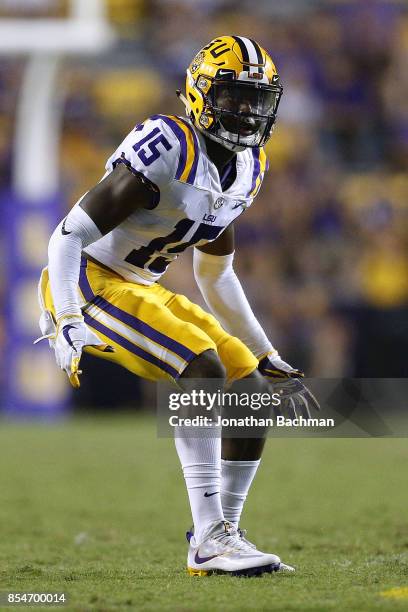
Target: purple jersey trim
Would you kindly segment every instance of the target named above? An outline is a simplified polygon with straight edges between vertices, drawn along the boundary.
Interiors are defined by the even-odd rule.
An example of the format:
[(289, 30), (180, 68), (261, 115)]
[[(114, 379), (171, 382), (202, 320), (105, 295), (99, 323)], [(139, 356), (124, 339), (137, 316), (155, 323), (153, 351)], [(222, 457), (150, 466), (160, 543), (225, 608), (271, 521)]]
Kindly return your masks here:
[(191, 125), (187, 121), (180, 117), (177, 118), (189, 129), (191, 133), (193, 138), (194, 148), (194, 161), (188, 176), (186, 182), (193, 185), (196, 177), (199, 157), (199, 146), (197, 137), (195, 132)]
[(176, 122), (169, 117), (164, 115), (155, 115), (150, 118), (154, 120), (160, 119), (169, 126), (179, 141), (180, 145), (180, 154), (179, 161), (175, 176), (175, 180), (179, 180), (186, 166), (187, 160), (187, 143), (185, 134), (183, 130), (178, 126)]

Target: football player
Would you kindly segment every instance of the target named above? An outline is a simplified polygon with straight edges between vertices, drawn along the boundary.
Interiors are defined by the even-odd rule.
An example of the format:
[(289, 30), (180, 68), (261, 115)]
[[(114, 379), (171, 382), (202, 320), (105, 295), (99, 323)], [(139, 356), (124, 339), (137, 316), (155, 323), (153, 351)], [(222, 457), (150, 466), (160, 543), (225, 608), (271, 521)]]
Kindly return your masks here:
[[(252, 203), (260, 188), (268, 165), (263, 147), (272, 134), (282, 90), (279, 76), (269, 54), (253, 40), (238, 36), (222, 36), (211, 41), (194, 58), (187, 71), (185, 96), (178, 92), (187, 110), (187, 117), (154, 115), (135, 127), (107, 161), (105, 177), (78, 201), (50, 238), (48, 267), (42, 273), (38, 291), (42, 308), (40, 327), (55, 351), (57, 364), (65, 371), (74, 387), (79, 387), (79, 365), (82, 349), (113, 361), (137, 375), (152, 380), (169, 379), (187, 387), (189, 379), (212, 378), (230, 383), (247, 377), (264, 386), (266, 378), (290, 381), (285, 405), (293, 413), (308, 413), (309, 406), (318, 407), (313, 397), (299, 379), (303, 374), (283, 361), (255, 317), (233, 268), (235, 222)], [(195, 530), (189, 533), (188, 571), (194, 576), (217, 572), (252, 575), (289, 568), (276, 555), (259, 552), (238, 527), (242, 509), (260, 461), (265, 439), (220, 439), (211, 428), (201, 428), (198, 437), (188, 437), (180, 426), (176, 432), (176, 446), (186, 482)], [(194, 247), (194, 275), (211, 315), (185, 297), (174, 293), (160, 285), (160, 278), (170, 264), (188, 247)]]

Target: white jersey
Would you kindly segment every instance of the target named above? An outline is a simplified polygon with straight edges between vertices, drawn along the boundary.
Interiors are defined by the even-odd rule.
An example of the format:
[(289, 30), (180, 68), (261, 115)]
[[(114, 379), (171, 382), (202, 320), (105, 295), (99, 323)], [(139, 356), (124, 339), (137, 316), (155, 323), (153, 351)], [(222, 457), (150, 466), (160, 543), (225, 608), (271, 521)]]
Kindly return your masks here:
[[(170, 262), (189, 246), (200, 246), (214, 240), (251, 204), (261, 185), (267, 164), (264, 149), (254, 148), (239, 152), (227, 167), (221, 180), (216, 167), (207, 156), (204, 138), (188, 119), (174, 116), (155, 115), (136, 127), (126, 138), (107, 162), (106, 169), (109, 174), (118, 163), (125, 163), (131, 171), (141, 174), (157, 187), (154, 209), (139, 209), (118, 226), (84, 250), (90, 256), (115, 271), (127, 280), (147, 285), (156, 282), (165, 271)], [(222, 185), (236, 162), (236, 178), (224, 192)]]

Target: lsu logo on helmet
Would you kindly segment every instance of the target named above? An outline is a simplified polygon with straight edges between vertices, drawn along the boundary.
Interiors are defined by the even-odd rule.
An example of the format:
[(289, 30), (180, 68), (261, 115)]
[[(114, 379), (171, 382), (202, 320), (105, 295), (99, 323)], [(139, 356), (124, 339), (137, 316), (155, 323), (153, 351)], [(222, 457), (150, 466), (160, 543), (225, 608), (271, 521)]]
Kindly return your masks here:
[(237, 36), (222, 36), (213, 40), (197, 53), (187, 70), (186, 85), (186, 97), (181, 96), (186, 106), (187, 113), (197, 127), (210, 138), (235, 151), (242, 150), (248, 147), (259, 147), (264, 145), (271, 136), (279, 103), (283, 89), (273, 61), (267, 52), (254, 40)]

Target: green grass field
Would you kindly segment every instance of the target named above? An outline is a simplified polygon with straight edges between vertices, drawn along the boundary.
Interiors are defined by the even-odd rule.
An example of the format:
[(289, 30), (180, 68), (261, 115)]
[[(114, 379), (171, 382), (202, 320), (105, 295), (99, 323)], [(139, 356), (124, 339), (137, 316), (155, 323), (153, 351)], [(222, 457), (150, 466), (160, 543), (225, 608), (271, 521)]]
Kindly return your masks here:
[[(269, 441), (260, 471), (247, 502), (243, 525), (260, 548), (275, 552), (298, 569), (296, 575), (272, 575), (251, 579), (227, 577), (191, 578), (185, 572), (186, 545), (184, 534), (190, 522), (187, 498), (172, 440), (157, 439), (154, 421), (147, 417), (88, 417), (57, 426), (0, 424), (0, 591), (67, 592), (70, 602), (63, 610), (114, 610), (195, 611), (298, 610), (329, 611), (408, 610), (407, 440), (387, 439), (276, 439)], [(381, 595), (395, 588), (397, 597)]]

